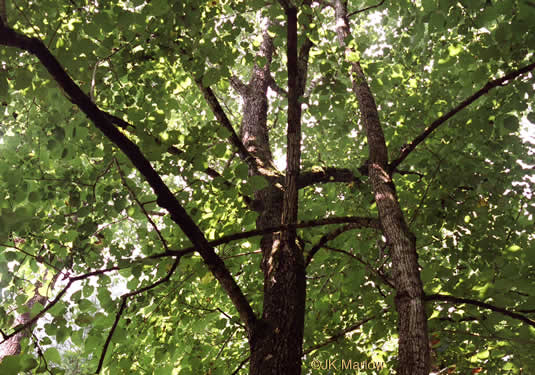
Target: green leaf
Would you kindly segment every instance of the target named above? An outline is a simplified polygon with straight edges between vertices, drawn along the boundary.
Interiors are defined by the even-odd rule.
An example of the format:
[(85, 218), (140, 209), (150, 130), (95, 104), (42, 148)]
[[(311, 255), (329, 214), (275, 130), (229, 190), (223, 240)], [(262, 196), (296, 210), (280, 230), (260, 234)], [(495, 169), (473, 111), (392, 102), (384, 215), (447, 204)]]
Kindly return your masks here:
[(49, 361), (55, 362), (56, 364), (60, 364), (62, 363), (61, 356), (58, 350), (59, 349), (53, 348), (55, 347), (51, 347), (47, 349), (46, 349), (44, 353), (46, 359)]

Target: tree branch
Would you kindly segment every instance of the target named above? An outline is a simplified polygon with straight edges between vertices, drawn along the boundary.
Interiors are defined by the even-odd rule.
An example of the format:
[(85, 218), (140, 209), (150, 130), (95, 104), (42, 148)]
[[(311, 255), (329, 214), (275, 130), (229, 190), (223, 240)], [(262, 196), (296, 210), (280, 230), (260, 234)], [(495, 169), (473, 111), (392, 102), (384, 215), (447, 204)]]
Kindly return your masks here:
[[(349, 333), (356, 330), (369, 321), (376, 318), (376, 316), (371, 316), (364, 319), (350, 326), (331, 336), (324, 341), (318, 344), (312, 346), (308, 348), (303, 351), (303, 355), (309, 354), (311, 352), (321, 348), (335, 342)], [(388, 310), (386, 309), (382, 312), (387, 312)]]
[[(130, 128), (135, 129), (135, 126), (120, 118), (104, 111), (102, 112), (108, 117), (111, 122), (122, 129), (127, 130)], [(219, 172), (212, 168), (208, 167), (203, 171), (212, 178), (223, 178)], [(184, 154), (184, 151), (174, 146), (170, 146), (166, 149), (168, 153), (174, 155), (179, 156)], [(251, 198), (245, 195), (241, 195), (247, 205), (250, 205), (252, 201)], [(224, 185), (230, 188), (234, 186), (228, 181), (224, 179)], [(159, 144), (162, 142), (155, 136), (155, 142)]]
[(509, 310), (505, 308), (498, 307), (487, 303), (471, 299), (465, 298), (461, 298), (448, 295), (436, 294), (427, 295), (423, 298), (427, 301), (442, 301), (449, 302), (455, 304), (469, 304), (487, 309), (492, 311), (501, 313), (502, 314), (521, 321), (531, 326), (535, 327), (535, 321), (523, 315)]
[(382, 6), (385, 1), (386, 0), (382, 0), (381, 2), (375, 5), (371, 6), (358, 10), (352, 12), (347, 15), (348, 18), (352, 17), (354, 15), (370, 10)]
[(242, 82), (238, 77), (233, 75), (229, 79), (231, 85), (238, 93), (241, 96), (247, 95), (247, 85)]
[(127, 293), (121, 296), (121, 304), (119, 309), (116, 315), (114, 323), (107, 337), (102, 350), (97, 369), (95, 373), (99, 374), (102, 368), (107, 350), (119, 321), (126, 305), (128, 298), (132, 297), (145, 292), (156, 287), (157, 286), (170, 280), (171, 276), (175, 271), (178, 266), (180, 261), (180, 257), (177, 257), (174, 262), (172, 266), (166, 275), (162, 278), (156, 282), (152, 284), (134, 291)]
[(249, 153), (237, 134), (234, 129), (215, 95), (210, 87), (204, 87), (201, 80), (197, 80), (197, 85), (219, 123), (230, 132), (230, 140), (237, 150), (239, 156), (249, 167), (256, 171), (258, 170), (258, 161)]
[(127, 184), (126, 179), (122, 170), (116, 158), (114, 158), (114, 161), (118, 170), (121, 181), (123, 185), (127, 190), (130, 194), (132, 198), (140, 208), (150, 224), (152, 226), (156, 233), (166, 252), (169, 250), (167, 242), (161, 233), (161, 232), (156, 224), (152, 219), (142, 203), (140, 202), (132, 188)]
[(5, 0), (0, 0), (0, 28), (4, 26), (7, 26), (8, 22), (7, 19), (7, 15), (6, 4)]
[[(78, 106), (102, 133), (126, 155), (151, 186), (157, 198), (158, 205), (169, 212), (172, 220), (177, 224), (196, 247), (209, 269), (222, 286), (238, 311), (243, 322), (249, 329), (256, 321), (256, 317), (249, 303), (222, 260), (215, 252), (206, 239), (203, 233), (188, 214), (137, 146), (114, 126), (107, 116), (100, 110), (70, 77), (56, 59), (39, 39), (30, 38), (4, 26), (0, 28), (0, 45), (20, 48), (36, 56), (58, 84), (67, 94), (72, 102)], [(207, 93), (212, 93), (208, 88)]]
[(127, 299), (126, 298), (122, 298), (120, 307), (116, 315), (115, 320), (109, 333), (104, 344), (99, 361), (95, 374), (99, 374), (102, 369), (107, 349), (111, 341), (114, 332), (117, 326), (121, 316), (125, 308)]
[(322, 236), (318, 242), (311, 249), (308, 253), (305, 263), (306, 268), (310, 263), (315, 254), (328, 242), (333, 240), (340, 235), (350, 230), (361, 228), (357, 223), (351, 223), (335, 229), (329, 232)]
[(287, 91), (282, 88), (275, 82), (274, 78), (270, 75), (268, 79), (269, 81), (269, 87), (275, 92), (282, 97), (287, 98), (288, 96), (288, 95)]
[(319, 183), (340, 182), (345, 182), (349, 183), (354, 182), (357, 186), (361, 186), (361, 180), (357, 177), (354, 174), (350, 169), (342, 168), (330, 167), (322, 168), (318, 170), (306, 171), (299, 175), (297, 185), (299, 189), (315, 184)]
[(490, 90), (499, 86), (504, 86), (508, 84), (513, 80), (522, 75), (535, 69), (535, 62), (530, 64), (507, 74), (500, 78), (490, 81), (481, 89), (463, 101), (450, 111), (433, 122), (419, 135), (416, 138), (403, 148), (398, 158), (391, 162), (388, 168), (391, 174), (396, 169), (398, 165), (402, 163), (412, 151), (430, 135), (437, 128), (463, 109), (467, 107), (483, 95), (487, 94)]
[(50, 303), (39, 312), (31, 319), (26, 323), (15, 328), (14, 331), (9, 334), (3, 334), (3, 339), (0, 343), (1, 344), (5, 341), (31, 326), (56, 304), (60, 301), (63, 295), (64, 295), (74, 282), (82, 280), (90, 277), (95, 276), (101, 275), (108, 272), (119, 270), (119, 266), (106, 269), (91, 272), (75, 277), (70, 277), (67, 284)]
[(390, 280), (379, 270), (374, 269), (368, 262), (364, 261), (361, 257), (344, 250), (331, 247), (330, 246), (322, 245), (322, 247), (328, 250), (344, 254), (356, 260), (367, 268), (370, 273), (375, 274), (379, 278), (387, 285), (394, 289), (395, 289), (395, 286), (391, 280)]
[[(381, 229), (379, 220), (375, 218), (363, 217), (332, 217), (318, 220), (307, 221), (295, 224), (289, 224), (248, 231), (246, 232), (231, 234), (209, 242), (210, 246), (216, 246), (230, 242), (261, 235), (272, 233), (290, 228), (301, 228), (337, 224), (352, 223), (355, 225), (353, 229), (358, 228), (364, 228)], [(173, 256), (182, 256), (185, 254), (190, 253), (196, 250), (195, 245), (181, 250), (171, 250), (167, 252), (150, 256), (146, 259), (152, 259)]]

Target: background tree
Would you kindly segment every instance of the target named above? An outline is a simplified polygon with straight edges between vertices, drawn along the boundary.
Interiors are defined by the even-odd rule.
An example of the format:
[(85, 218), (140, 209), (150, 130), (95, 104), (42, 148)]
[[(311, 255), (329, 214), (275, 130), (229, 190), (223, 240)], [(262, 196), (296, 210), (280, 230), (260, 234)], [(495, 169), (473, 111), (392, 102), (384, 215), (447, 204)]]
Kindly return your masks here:
[[(68, 339), (83, 350), (76, 355), (98, 373), (208, 373), (293, 374), (326, 372), (323, 365), (365, 367), (370, 373), (427, 374), (431, 371), (498, 373), (528, 371), (535, 367), (529, 347), (534, 343), (533, 248), (532, 157), (521, 136), (521, 119), (532, 121), (535, 34), (530, 29), (535, 9), (529, 1), (312, 1), (144, 1), (86, 2), (72, 1), (0, 2), (0, 94), (2, 98), (0, 260), (2, 299), (2, 341), (6, 343), (35, 326), (31, 339), (17, 341), (22, 354), (3, 358), (0, 370), (61, 373), (62, 358), (56, 347)], [(14, 327), (14, 316), (28, 317)], [(29, 305), (38, 294), (44, 303)]]

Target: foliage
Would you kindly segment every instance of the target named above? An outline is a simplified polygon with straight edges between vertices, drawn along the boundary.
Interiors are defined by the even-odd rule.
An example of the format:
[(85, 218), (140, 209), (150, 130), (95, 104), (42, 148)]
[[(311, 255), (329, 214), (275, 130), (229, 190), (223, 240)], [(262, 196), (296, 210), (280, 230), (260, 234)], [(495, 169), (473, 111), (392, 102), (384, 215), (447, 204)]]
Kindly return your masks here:
[[(0, 94), (2, 109), (0, 133), (0, 327), (5, 334), (37, 290), (51, 301), (68, 285), (70, 289), (45, 313), (19, 356), (2, 361), (0, 370), (59, 373), (81, 356), (84, 369), (96, 370), (111, 328), (115, 327), (104, 360), (104, 374), (231, 374), (248, 356), (247, 334), (234, 306), (198, 254), (186, 253), (175, 271), (175, 257), (161, 254), (188, 248), (191, 242), (157, 202), (155, 193), (129, 159), (99, 132), (32, 54), (4, 46), (0, 51)], [(201, 0), (197, 1), (138, 0), (108, 1), (7, 1), (9, 26), (21, 33), (41, 39), (73, 79), (101, 109), (133, 125), (119, 130), (136, 143), (209, 241), (256, 228), (257, 213), (249, 208), (247, 198), (266, 186), (265, 178), (249, 177), (247, 165), (236, 157), (230, 134), (213, 115), (196, 83), (213, 89), (237, 131), (241, 115), (240, 100), (228, 81), (232, 75), (247, 81), (253, 65), (266, 63), (258, 55), (263, 16), (274, 21), (268, 30), (277, 51), (270, 69), (277, 86), (286, 90), (284, 10), (278, 5), (260, 1)], [(462, 374), (482, 367), (488, 374), (534, 372), (535, 326), (470, 301), (480, 301), (534, 320), (535, 261), (533, 183), (533, 153), (521, 136), (522, 124), (535, 125), (533, 76), (530, 72), (489, 91), (447, 121), (401, 163), (394, 177), (398, 197), (417, 244), (422, 279), (426, 295), (452, 295), (465, 301), (428, 301), (429, 329), (437, 368), (454, 367)], [(365, 71), (376, 100), (392, 160), (431, 123), (491, 81), (534, 62), (535, 38), (532, 25), (535, 10), (529, 1), (482, 1), (396, 1), (352, 16), (352, 46)], [(391, 260), (378, 230), (344, 232), (318, 251), (307, 269), (307, 306), (304, 347), (304, 374), (321, 373), (311, 367), (314, 360), (381, 361), (387, 368), (367, 373), (388, 374), (395, 366), (397, 337), (394, 292), (388, 282)], [(299, 222), (329, 217), (378, 216), (367, 178), (357, 170), (367, 160), (367, 143), (356, 100), (350, 92), (350, 66), (336, 40), (333, 10), (321, 1), (299, 12), (301, 40), (306, 35), (314, 44), (310, 54), (308, 83), (303, 100), (302, 170), (321, 172), (332, 166), (352, 169), (358, 181), (310, 185), (299, 191)], [(259, 236), (222, 244), (216, 250), (257, 313), (262, 312), (264, 278), (260, 269)], [(277, 156), (286, 153), (287, 102), (285, 96), (270, 91), (268, 118), (271, 148)], [(299, 228), (298, 234), (308, 252), (333, 226)], [(73, 357), (55, 349), (68, 339), (81, 350)], [(349, 1), (350, 11), (376, 4), (370, 1)], [(146, 290), (140, 290), (162, 279), (166, 282)], [(30, 314), (36, 315), (43, 307), (37, 304)], [(321, 346), (334, 336), (333, 344)]]

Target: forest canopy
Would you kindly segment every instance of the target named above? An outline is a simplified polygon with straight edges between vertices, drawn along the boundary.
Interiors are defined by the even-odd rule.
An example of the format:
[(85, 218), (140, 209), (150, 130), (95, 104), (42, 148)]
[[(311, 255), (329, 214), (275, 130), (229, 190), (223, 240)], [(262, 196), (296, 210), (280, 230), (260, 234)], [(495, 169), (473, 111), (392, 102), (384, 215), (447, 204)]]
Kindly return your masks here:
[(528, 0), (194, 0), (72, 0), (0, 1), (0, 374), (227, 374), (276, 375), (346, 373), (417, 375), (440, 374), (535, 374), (535, 289), (534, 192), (535, 60), (535, 4)]

